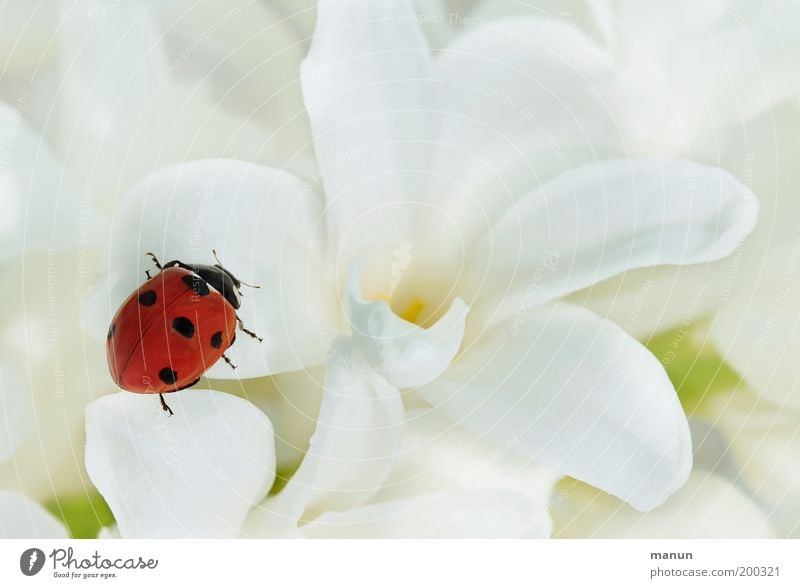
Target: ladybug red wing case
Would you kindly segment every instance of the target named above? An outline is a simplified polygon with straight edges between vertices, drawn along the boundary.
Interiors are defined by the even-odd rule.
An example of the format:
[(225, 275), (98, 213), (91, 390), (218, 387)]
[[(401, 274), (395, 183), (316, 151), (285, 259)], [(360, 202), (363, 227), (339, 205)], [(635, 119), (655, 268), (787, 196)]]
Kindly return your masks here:
[(223, 296), (192, 271), (181, 267), (168, 267), (144, 284), (125, 301), (113, 319), (108, 333), (107, 348), (109, 367), (113, 380), (124, 390), (141, 393), (159, 393), (175, 391), (192, 385), (218, 360), (233, 341), (237, 322), (235, 310)]

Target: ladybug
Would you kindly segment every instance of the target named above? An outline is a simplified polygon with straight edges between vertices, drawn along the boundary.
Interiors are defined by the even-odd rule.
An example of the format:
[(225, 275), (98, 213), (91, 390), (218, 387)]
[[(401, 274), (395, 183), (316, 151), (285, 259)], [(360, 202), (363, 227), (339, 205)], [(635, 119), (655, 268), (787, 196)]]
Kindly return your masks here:
[(113, 318), (107, 333), (107, 359), (112, 378), (119, 387), (130, 392), (159, 395), (163, 410), (172, 415), (172, 411), (164, 400), (163, 394), (188, 388), (196, 384), (205, 372), (222, 357), (234, 370), (236, 368), (224, 352), (235, 342), (237, 327), (248, 335), (261, 341), (260, 337), (246, 329), (236, 313), (241, 304), (241, 282), (219, 262), (214, 251), (216, 262), (214, 266), (189, 264), (176, 260), (161, 265), (154, 254), (148, 253), (159, 271), (154, 277), (146, 270), (147, 280), (125, 300)]

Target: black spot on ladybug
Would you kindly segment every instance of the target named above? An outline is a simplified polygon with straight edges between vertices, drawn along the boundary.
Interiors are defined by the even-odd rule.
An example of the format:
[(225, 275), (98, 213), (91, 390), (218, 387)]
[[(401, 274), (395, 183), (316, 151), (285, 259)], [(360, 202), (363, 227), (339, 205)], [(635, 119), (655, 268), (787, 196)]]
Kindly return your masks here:
[(219, 331), (215, 333), (214, 333), (211, 338), (211, 344), (213, 348), (218, 349), (221, 347), (222, 343), (222, 333), (223, 332)]
[(159, 377), (162, 382), (169, 385), (174, 384), (177, 380), (178, 376), (177, 372), (173, 370), (169, 367), (165, 367), (159, 371)]
[(181, 316), (175, 318), (172, 322), (172, 329), (181, 335), (186, 338), (193, 338), (195, 331), (195, 327), (191, 320), (186, 317)]
[(107, 334), (107, 340), (109, 340), (114, 336), (116, 328), (116, 324), (112, 324), (109, 328)]
[(185, 275), (182, 279), (185, 284), (196, 294), (202, 296), (207, 296), (210, 292), (207, 282), (201, 277), (194, 275)]
[(140, 304), (147, 307), (151, 306), (156, 303), (157, 297), (156, 292), (152, 290), (148, 290), (139, 294), (138, 300)]

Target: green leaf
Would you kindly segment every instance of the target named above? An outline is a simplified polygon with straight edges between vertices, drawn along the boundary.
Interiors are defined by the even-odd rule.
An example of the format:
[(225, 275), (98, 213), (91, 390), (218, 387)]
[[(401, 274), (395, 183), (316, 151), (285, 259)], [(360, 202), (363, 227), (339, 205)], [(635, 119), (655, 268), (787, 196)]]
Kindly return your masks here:
[(66, 525), (72, 538), (78, 539), (89, 538), (95, 538), (102, 527), (112, 525), (115, 521), (112, 512), (100, 494), (95, 491), (87, 494), (69, 497), (52, 499), (44, 505), (49, 511)]
[(684, 326), (669, 332), (661, 334), (645, 343), (648, 348), (664, 366), (671, 381), (675, 387), (685, 412), (690, 415), (697, 411), (704, 401), (717, 394), (728, 392), (739, 386), (741, 378), (724, 360), (714, 348), (706, 342), (704, 324)]

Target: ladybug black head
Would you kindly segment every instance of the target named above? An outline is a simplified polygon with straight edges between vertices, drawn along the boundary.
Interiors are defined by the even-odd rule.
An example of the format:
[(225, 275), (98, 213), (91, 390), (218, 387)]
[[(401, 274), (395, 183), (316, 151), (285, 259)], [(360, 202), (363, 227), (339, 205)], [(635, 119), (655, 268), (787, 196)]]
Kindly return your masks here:
[(211, 286), (223, 295), (228, 302), (232, 305), (234, 309), (239, 309), (241, 305), (241, 297), (240, 292), (241, 282), (226, 269), (222, 266), (218, 264), (213, 266), (205, 265), (188, 265), (183, 267), (192, 271), (201, 277)]

